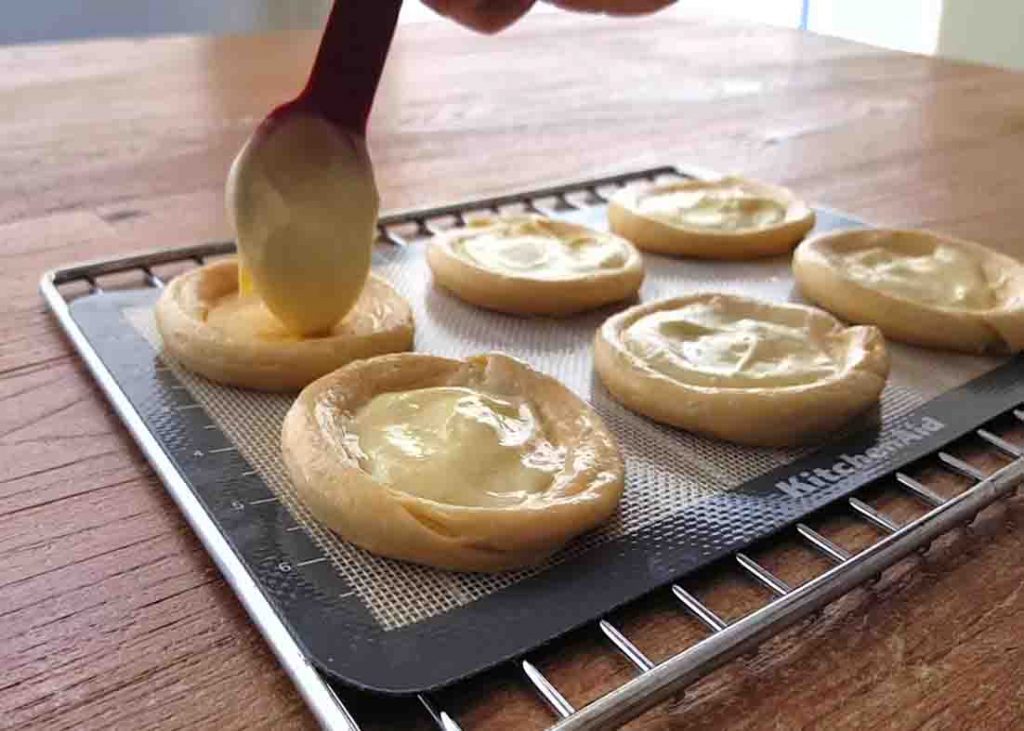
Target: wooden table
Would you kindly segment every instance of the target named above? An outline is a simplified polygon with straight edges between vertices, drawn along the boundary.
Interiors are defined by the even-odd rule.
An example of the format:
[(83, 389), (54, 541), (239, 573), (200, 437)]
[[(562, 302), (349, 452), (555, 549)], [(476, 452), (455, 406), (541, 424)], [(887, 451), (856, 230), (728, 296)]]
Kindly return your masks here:
[[(54, 728), (300, 728), (314, 724), (303, 704), (52, 321), (34, 288), (42, 270), (70, 261), (229, 236), (221, 196), (226, 167), (252, 126), (271, 106), (299, 88), (315, 46), (313, 33), (218, 39), (176, 38), (0, 49), (0, 562), (0, 725)], [(889, 52), (784, 30), (658, 19), (630, 21), (543, 16), (498, 37), (480, 37), (443, 23), (400, 28), (372, 122), (371, 143), (385, 208), (421, 205), (620, 169), (670, 162), (692, 163), (790, 184), (806, 196), (879, 223), (931, 227), (1024, 254), (1020, 222), (1024, 188), (1024, 75)], [(857, 591), (816, 622), (773, 640), (755, 660), (733, 663), (685, 697), (642, 718), (637, 727), (1010, 728), (1024, 724), (1024, 539), (1013, 527), (1022, 513), (1017, 500), (988, 514), (975, 536), (953, 536), (924, 559), (902, 565), (871, 591)], [(550, 719), (526, 687), (498, 671), (441, 698), (467, 727), (530, 728)], [(586, 633), (537, 660), (577, 705), (630, 677), (630, 669)], [(677, 611), (657, 604), (619, 618), (639, 646), (659, 660), (700, 635)], [(765, 598), (736, 580), (705, 580), (704, 598), (730, 617)], [(795, 583), (824, 567), (790, 545), (760, 558)], [(370, 728), (408, 724), (402, 705), (352, 701)], [(866, 528), (836, 517), (831, 534), (850, 546), (875, 538)], [(904, 518), (918, 507), (882, 496), (883, 507)]]

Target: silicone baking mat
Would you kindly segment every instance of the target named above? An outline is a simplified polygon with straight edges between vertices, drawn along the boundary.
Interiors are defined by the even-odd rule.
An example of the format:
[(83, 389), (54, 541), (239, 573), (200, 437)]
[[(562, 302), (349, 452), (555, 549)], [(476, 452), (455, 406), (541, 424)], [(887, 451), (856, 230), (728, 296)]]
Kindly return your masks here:
[[(382, 244), (375, 253), (375, 269), (408, 299), (416, 315), (416, 350), (456, 357), (491, 350), (507, 352), (556, 377), (593, 404), (618, 437), (626, 460), (627, 486), (619, 512), (606, 526), (579, 538), (541, 567), (493, 575), (446, 572), (376, 557), (346, 543), (318, 524), (295, 496), (279, 456), (279, 428), (292, 396), (261, 394), (212, 384), (162, 359), (151, 310), (158, 293), (151, 288), (93, 294), (74, 300), (70, 313), (117, 382), (311, 658), (329, 677), (378, 692), (411, 693), (439, 687), (517, 655), (772, 532), (941, 446), (1024, 399), (1023, 361), (932, 352), (891, 343), (893, 371), (879, 408), (841, 438), (814, 451), (745, 448), (659, 426), (620, 407), (606, 393), (592, 372), (590, 344), (595, 328), (615, 307), (569, 319), (520, 318), (477, 310), (434, 287), (425, 262), (422, 225), (406, 246)], [(745, 263), (700, 262), (645, 255), (647, 276), (639, 298), (644, 301), (702, 289), (737, 292), (777, 300), (796, 300), (787, 258)], [(604, 227), (604, 206), (591, 205), (555, 215)], [(817, 230), (860, 225), (856, 221), (821, 209)]]

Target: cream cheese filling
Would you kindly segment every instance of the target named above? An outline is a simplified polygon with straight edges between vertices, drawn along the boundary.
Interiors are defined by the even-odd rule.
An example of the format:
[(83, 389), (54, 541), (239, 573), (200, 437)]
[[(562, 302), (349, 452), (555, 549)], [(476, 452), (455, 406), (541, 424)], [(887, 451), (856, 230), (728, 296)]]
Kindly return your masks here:
[(851, 279), (864, 286), (919, 303), (968, 310), (988, 310), (999, 302), (980, 261), (970, 253), (954, 246), (938, 245), (932, 251), (922, 253), (901, 251), (893, 247), (878, 246), (847, 251), (835, 252), (839, 267)]
[(396, 308), (404, 307), (380, 281), (371, 276), (362, 290), (356, 305), (327, 331), (313, 336), (303, 336), (292, 331), (272, 312), (263, 299), (254, 293), (240, 293), (236, 290), (207, 301), (203, 318), (204, 324), (219, 331), (232, 340), (247, 340), (286, 343), (313, 342), (321, 338), (360, 336), (381, 331), (394, 321)]
[(785, 221), (787, 207), (784, 203), (735, 181), (719, 181), (698, 185), (687, 183), (657, 187), (639, 195), (636, 202), (638, 212), (651, 218), (684, 227), (731, 232), (735, 231), (763, 229)]
[(207, 311), (205, 323), (237, 339), (293, 341), (303, 340), (302, 336), (293, 333), (286, 328), (283, 323), (272, 314), (261, 299), (255, 295), (239, 295), (235, 293), (218, 299)]
[(240, 262), (239, 285), (244, 294), (257, 293), (281, 322), (294, 333), (308, 336), (324, 334), (347, 313), (356, 302), (370, 270), (379, 200), (364, 139), (343, 131), (317, 114), (291, 113), (264, 123), (243, 147), (229, 174), (226, 194), (228, 214), (236, 231)]
[(470, 230), (452, 242), (452, 250), (458, 255), (485, 269), (507, 275), (547, 279), (571, 278), (591, 273), (621, 268), (627, 261), (629, 253), (625, 245), (614, 237), (597, 232), (566, 234), (537, 220), (527, 219), (504, 221), (479, 227), (477, 231)]
[(622, 340), (627, 350), (655, 371), (674, 380), (693, 385), (726, 388), (760, 388), (793, 386), (811, 383), (837, 374), (843, 367), (843, 356), (835, 339), (819, 328), (809, 327), (804, 321), (784, 310), (776, 310), (770, 318), (731, 308), (725, 302), (694, 302), (677, 309), (657, 312), (641, 317), (623, 331)]
[(351, 449), (358, 457), (361, 468), (382, 484), (411, 495), (453, 505), (484, 507), (504, 507), (519, 504), (550, 487), (554, 475), (564, 467), (565, 452), (548, 442), (531, 406), (521, 400), (491, 395), (467, 387), (432, 387), (377, 395), (353, 416), (345, 429)]

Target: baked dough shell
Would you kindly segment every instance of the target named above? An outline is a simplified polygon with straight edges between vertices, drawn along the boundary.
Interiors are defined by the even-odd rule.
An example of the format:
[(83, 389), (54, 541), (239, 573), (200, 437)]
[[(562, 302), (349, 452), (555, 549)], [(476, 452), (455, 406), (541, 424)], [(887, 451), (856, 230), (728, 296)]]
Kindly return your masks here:
[[(656, 421), (729, 441), (752, 446), (791, 446), (817, 441), (876, 404), (888, 376), (889, 362), (882, 334), (874, 327), (847, 328), (823, 311), (799, 305), (769, 303), (730, 295), (702, 293), (637, 305), (609, 318), (596, 333), (594, 347), (596, 370), (608, 391), (625, 406)], [(785, 307), (802, 309), (808, 319), (828, 320), (827, 326), (838, 334), (842, 331), (849, 344), (847, 365), (837, 375), (808, 384), (763, 388), (723, 388), (686, 384), (659, 373), (629, 351), (623, 344), (622, 333), (638, 319), (655, 312), (675, 309), (694, 302), (718, 297), (739, 300), (755, 310), (761, 308)]]
[[(623, 489), (623, 464), (615, 440), (598, 415), (560, 383), (505, 355), (487, 354), (460, 361), (422, 354), (397, 354), (359, 361), (321, 378), (303, 390), (285, 418), (282, 435), (282, 453), (296, 490), (317, 518), (348, 541), (376, 554), (451, 570), (491, 572), (528, 566), (542, 561), (576, 535), (603, 523), (615, 510)], [(516, 506), (482, 507), (445, 504), (396, 490), (378, 482), (360, 467), (356, 456), (339, 436), (345, 420), (378, 394), (449, 385), (475, 387), (491, 393), (529, 398), (549, 441), (568, 450), (564, 469), (555, 476), (549, 490)]]
[(264, 391), (297, 391), (322, 375), (354, 360), (410, 349), (413, 343), (413, 319), (408, 303), (382, 279), (371, 274), (356, 304), (333, 333), (325, 337), (282, 340), (235, 337), (205, 322), (206, 314), (218, 300), (237, 291), (238, 268), (236, 259), (225, 259), (179, 275), (165, 288), (156, 306), (156, 319), (166, 352), (188, 369), (219, 383)]
[[(643, 280), (644, 272), (641, 255), (629, 241), (621, 241), (628, 251), (626, 262), (619, 268), (582, 274), (578, 276), (553, 279), (509, 275), (484, 268), (456, 253), (452, 246), (464, 229), (456, 229), (435, 235), (428, 246), (427, 260), (436, 282), (462, 300), (482, 308), (517, 315), (567, 316), (631, 298), (636, 294)], [(592, 232), (587, 227), (547, 218), (546, 223), (553, 228), (567, 233)]]
[[(786, 216), (783, 221), (762, 229), (739, 230), (731, 232), (710, 230), (666, 222), (638, 211), (638, 196), (659, 185), (652, 183), (629, 186), (616, 193), (608, 204), (608, 219), (611, 230), (630, 241), (643, 251), (659, 254), (717, 260), (743, 260), (781, 255), (789, 252), (815, 225), (815, 213), (788, 189), (760, 182), (737, 178), (725, 178), (722, 182), (734, 181), (774, 199), (786, 206)], [(693, 181), (695, 185), (704, 181)]]
[[(871, 229), (833, 232), (815, 236), (802, 243), (794, 253), (793, 271), (801, 293), (810, 300), (850, 322), (878, 326), (888, 338), (920, 346), (976, 353), (1020, 352), (1024, 347), (1024, 267), (1017, 260), (970, 241), (954, 239), (924, 231)], [(1006, 279), (1002, 288), (1000, 307), (984, 310), (968, 310), (931, 305), (904, 298), (866, 286), (847, 276), (829, 261), (828, 250), (867, 240), (880, 244), (891, 235), (919, 239), (923, 247), (938, 243), (959, 247), (977, 256), (990, 279)]]

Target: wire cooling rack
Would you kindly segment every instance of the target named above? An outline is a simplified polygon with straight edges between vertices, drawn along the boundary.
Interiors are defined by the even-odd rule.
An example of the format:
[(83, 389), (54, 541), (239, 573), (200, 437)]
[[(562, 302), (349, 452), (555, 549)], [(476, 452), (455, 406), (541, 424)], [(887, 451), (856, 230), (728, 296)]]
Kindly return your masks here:
[[(769, 604), (737, 620), (726, 622), (678, 581), (665, 588), (680, 610), (697, 620), (708, 630), (706, 638), (655, 665), (608, 617), (596, 621), (596, 630), (634, 667), (637, 677), (580, 709), (575, 708), (527, 656), (516, 659), (516, 668), (550, 709), (555, 729), (585, 729), (615, 727), (671, 696), (735, 657), (749, 652), (765, 641), (929, 544), (940, 535), (971, 520), (982, 509), (1016, 490), (1024, 478), (1024, 449), (989, 425), (1024, 420), (1024, 413), (1016, 403), (1007, 403), (1005, 413), (974, 430), (974, 436), (1011, 461), (990, 475), (943, 449), (928, 457), (941, 467), (973, 482), (967, 490), (948, 500), (901, 470), (883, 479), (922, 503), (928, 512), (903, 526), (862, 497), (868, 486), (843, 500), (844, 508), (884, 537), (863, 551), (851, 553), (812, 528), (809, 520), (796, 524), (790, 532), (833, 565), (831, 569), (799, 587), (791, 586), (742, 551), (716, 565), (735, 564), (752, 581), (775, 597)], [(47, 273), (41, 283), (42, 294), (92, 373), (322, 725), (331, 729), (359, 729), (359, 725), (331, 684), (309, 661), (205, 508), (148, 428), (70, 313), (69, 304), (77, 294), (102, 292), (105, 278), (134, 273), (150, 287), (162, 288), (161, 266), (200, 265), (208, 258), (233, 253), (234, 245), (227, 241), (74, 266)], [(669, 177), (705, 177), (700, 171), (662, 167), (429, 209), (397, 213), (380, 219), (380, 240), (403, 247), (409, 238), (427, 235), (446, 225), (463, 223), (470, 212), (506, 210), (510, 205), (538, 212), (563, 212), (605, 201), (610, 192), (625, 183)], [(438, 728), (454, 731), (461, 726), (428, 694), (417, 695), (422, 710)]]

